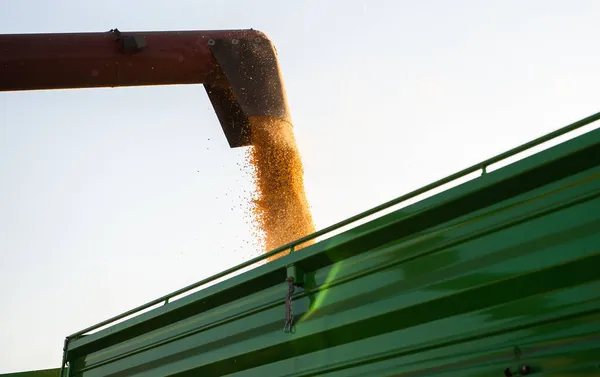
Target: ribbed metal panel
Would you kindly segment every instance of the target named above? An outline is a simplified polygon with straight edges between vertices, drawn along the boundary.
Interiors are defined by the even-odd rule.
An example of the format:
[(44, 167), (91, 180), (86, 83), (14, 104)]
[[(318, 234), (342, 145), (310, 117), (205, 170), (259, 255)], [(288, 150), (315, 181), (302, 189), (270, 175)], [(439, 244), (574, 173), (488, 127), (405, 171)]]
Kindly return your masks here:
[[(516, 376), (521, 364), (547, 376), (599, 376), (600, 367), (600, 130), (596, 130), (316, 244), (312, 246), (101, 331), (70, 340), (67, 355), (71, 377), (257, 376), (502, 376), (508, 367)], [(294, 332), (283, 332), (287, 286), (285, 282), (289, 264), (305, 284), (297, 288), (293, 298)]]

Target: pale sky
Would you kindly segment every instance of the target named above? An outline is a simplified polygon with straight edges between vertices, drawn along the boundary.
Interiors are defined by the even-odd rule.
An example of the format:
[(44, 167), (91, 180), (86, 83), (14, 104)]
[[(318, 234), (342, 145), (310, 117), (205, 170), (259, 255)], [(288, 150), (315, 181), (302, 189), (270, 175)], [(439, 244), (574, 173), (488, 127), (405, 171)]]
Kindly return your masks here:
[[(600, 110), (599, 0), (416, 1), (259, 1), (51, 0), (0, 0), (0, 33), (101, 32), (117, 27), (122, 31), (186, 30), (258, 28), (269, 35), (277, 47), (304, 165), (307, 194), (319, 229), (417, 188)], [(201, 85), (9, 93), (0, 93), (0, 303), (0, 373), (59, 367), (64, 336), (256, 256), (241, 209), (249, 182), (239, 169), (244, 150), (230, 150)]]

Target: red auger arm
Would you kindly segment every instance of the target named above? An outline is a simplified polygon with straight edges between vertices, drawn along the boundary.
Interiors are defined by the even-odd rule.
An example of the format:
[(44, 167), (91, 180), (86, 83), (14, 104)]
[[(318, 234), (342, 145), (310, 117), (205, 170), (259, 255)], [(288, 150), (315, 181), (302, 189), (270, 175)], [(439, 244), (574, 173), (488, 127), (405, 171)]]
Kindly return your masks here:
[(267, 116), (279, 118), (291, 124), (291, 118), (275, 49), (265, 34), (254, 30), (140, 32), (124, 32), (114, 29), (107, 32), (97, 33), (25, 34), (0, 35), (0, 91), (14, 91), (181, 84), (203, 84), (231, 148), (252, 144), (247, 121), (250, 116)]

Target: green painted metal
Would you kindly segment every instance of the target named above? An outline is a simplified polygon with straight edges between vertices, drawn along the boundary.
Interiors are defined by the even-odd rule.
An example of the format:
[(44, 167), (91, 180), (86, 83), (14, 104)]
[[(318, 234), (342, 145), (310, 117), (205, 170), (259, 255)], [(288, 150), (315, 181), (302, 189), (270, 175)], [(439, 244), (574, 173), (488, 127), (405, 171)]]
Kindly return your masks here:
[(0, 376), (5, 377), (59, 377), (60, 373), (60, 368), (55, 368), (57, 369), (51, 369), (32, 371), (4, 374), (0, 375)]
[[(516, 372), (521, 364), (528, 364), (534, 372), (544, 371), (545, 375), (599, 375), (600, 346), (600, 130), (596, 130), (377, 219), (208, 288), (92, 334), (77, 333), (69, 340), (66, 356), (72, 377), (129, 376), (337, 376), (452, 375), (461, 376), (500, 375), (507, 368)], [(288, 275), (302, 282), (293, 296), (294, 329), (291, 333), (283, 332)], [(454, 179), (499, 160), (492, 159), (450, 177)], [(598, 119), (598, 114), (576, 125)], [(173, 296), (158, 298), (159, 303)]]
[(202, 280), (111, 318), (70, 335), (66, 339), (73, 339), (120, 320), (162, 303), (168, 303), (170, 299), (232, 274), (233, 273), (288, 250), (293, 252), (295, 247), (304, 243), (340, 229), (383, 211), (389, 208), (466, 176), (479, 170), (486, 172), (487, 167), (551, 140), (590, 124), (600, 119), (600, 112), (514, 148), (508, 151), (462, 170), (444, 178), (361, 213), (307, 236), (303, 237), (269, 252)]
[[(600, 367), (600, 128), (357, 227), (175, 301), (172, 297), (211, 281), (207, 279), (68, 337), (64, 361), (69, 363), (63, 377), (263, 376), (483, 376), (504, 375), (507, 368), (516, 375), (524, 363), (536, 374), (548, 376), (599, 376)], [(334, 230), (515, 154), (525, 149), (599, 119), (600, 113), (458, 173), (327, 229)], [(283, 332), (288, 276), (300, 283), (293, 296), (294, 327), (291, 333)], [(165, 305), (93, 333), (89, 332), (168, 300)], [(307, 237), (263, 256), (271, 256), (305, 241)], [(224, 272), (217, 278), (252, 264), (255, 260)]]

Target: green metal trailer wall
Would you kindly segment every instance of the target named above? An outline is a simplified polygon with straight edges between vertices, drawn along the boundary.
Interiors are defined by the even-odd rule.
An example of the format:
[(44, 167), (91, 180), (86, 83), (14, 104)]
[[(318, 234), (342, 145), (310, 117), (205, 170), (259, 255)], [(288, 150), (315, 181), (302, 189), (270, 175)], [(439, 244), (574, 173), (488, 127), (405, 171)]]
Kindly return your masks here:
[[(242, 376), (246, 377), (307, 376), (497, 376), (526, 373), (548, 376), (600, 376), (600, 129), (581, 136), (362, 225), (230, 279), (90, 335), (75, 334), (67, 343), (65, 376), (77, 377)], [(296, 287), (292, 302), (294, 325), (291, 332), (283, 332), (289, 273), (303, 286)], [(600, 118), (598, 114), (574, 125), (572, 129)]]

